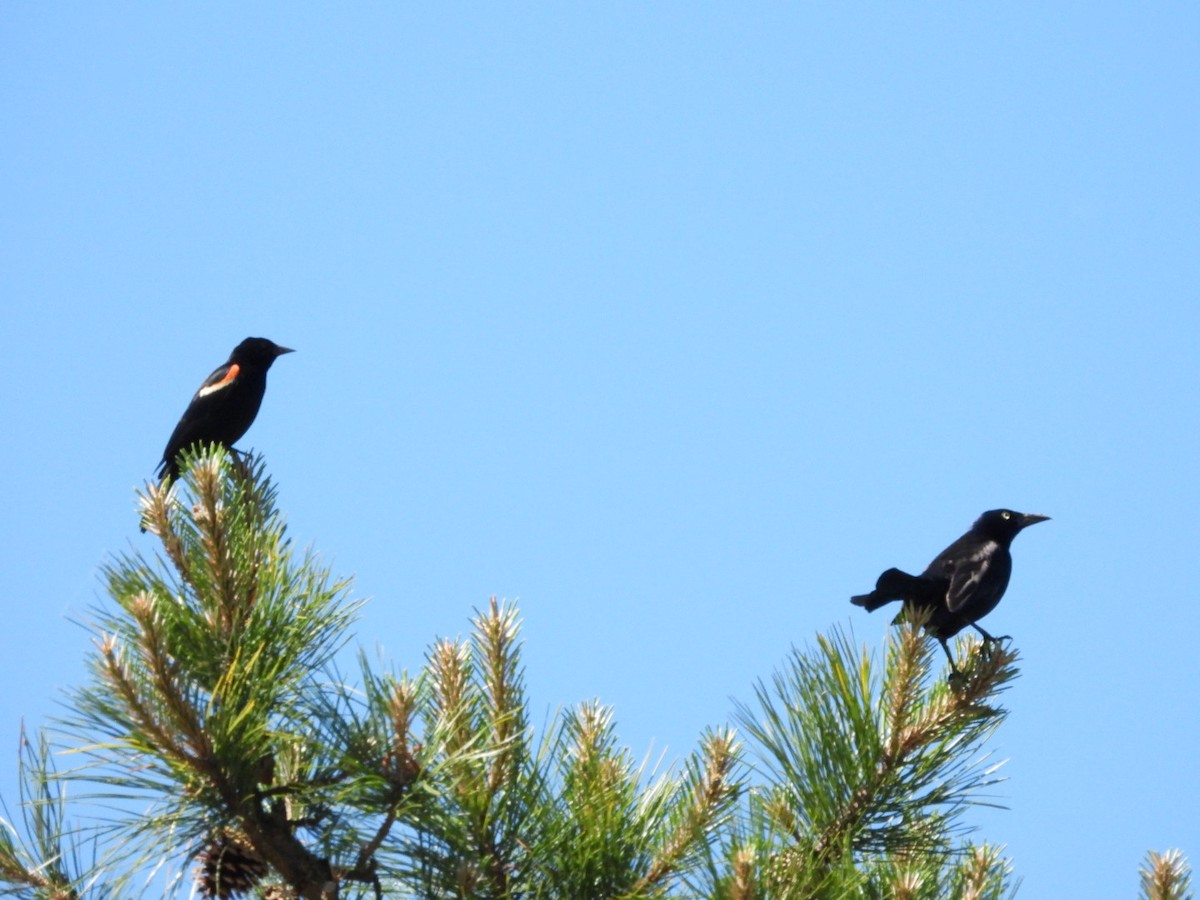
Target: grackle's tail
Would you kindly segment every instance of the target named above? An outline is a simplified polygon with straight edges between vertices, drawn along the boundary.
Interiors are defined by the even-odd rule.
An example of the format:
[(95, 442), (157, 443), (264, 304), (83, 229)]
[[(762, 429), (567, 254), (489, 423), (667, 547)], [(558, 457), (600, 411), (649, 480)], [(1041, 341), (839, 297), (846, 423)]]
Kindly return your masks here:
[(894, 601), (909, 599), (920, 592), (920, 587), (924, 580), (919, 577), (911, 575), (895, 568), (890, 568), (880, 575), (874, 591), (868, 594), (853, 596), (851, 602), (866, 609), (870, 612)]

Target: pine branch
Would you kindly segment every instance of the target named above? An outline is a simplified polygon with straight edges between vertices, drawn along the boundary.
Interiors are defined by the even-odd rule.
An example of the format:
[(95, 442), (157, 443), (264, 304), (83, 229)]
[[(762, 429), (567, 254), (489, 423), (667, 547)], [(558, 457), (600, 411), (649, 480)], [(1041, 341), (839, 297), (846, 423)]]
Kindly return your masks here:
[(1191, 890), (1191, 869), (1182, 853), (1178, 850), (1169, 850), (1161, 854), (1152, 851), (1147, 854), (1146, 860), (1141, 870), (1141, 887), (1140, 896), (1145, 900), (1190, 900), (1194, 896)]
[(95, 858), (96, 845), (92, 843), (93, 857), (91, 864), (83, 864), (79, 833), (66, 821), (66, 794), (57, 782), (49, 744), (44, 734), (39, 734), (36, 742), (30, 742), (22, 727), (19, 753), (20, 819), (18, 824), (3, 803), (4, 818), (0, 820), (0, 893), (47, 900), (76, 900), (86, 894), (104, 898), (124, 889), (124, 879)]
[[(123, 791), (127, 799), (149, 795), (158, 809), (127, 824), (153, 841), (167, 831), (191, 842), (207, 835), (212, 860), (260, 858), (308, 899), (326, 895), (333, 880), (331, 862), (299, 840), (291, 795), (276, 783), (276, 760), (303, 745), (310, 728), (315, 674), (344, 640), (354, 609), (340, 601), (347, 585), (333, 582), (309, 557), (295, 567), (274, 502), (274, 492), (256, 461), (244, 466), (221, 449), (189, 458), (185, 475), (168, 496), (151, 487), (143, 506), (151, 529), (161, 538), (165, 556), (156, 563), (129, 555), (105, 568), (117, 612), (100, 611), (96, 682), (75, 694), (76, 718), (62, 723), (67, 735), (108, 734), (110, 742), (85, 742), (83, 749), (93, 765), (70, 776), (97, 779), (110, 794)], [(145, 845), (143, 858), (163, 852), (159, 843)]]
[[(47, 743), (23, 744), (22, 823), (0, 822), (0, 892), (41, 900), (77, 900), (122, 892), (135, 872), (195, 857), (200, 894), (225, 899), (255, 891), (274, 900), (327, 900), (388, 895), (494, 900), (642, 900), (684, 896), (732, 900), (840, 897), (999, 900), (1014, 892), (1012, 865), (995, 846), (965, 844), (961, 813), (999, 779), (982, 746), (1007, 715), (995, 699), (1016, 676), (1015, 652), (959, 639), (961, 670), (949, 684), (933, 669), (937, 650), (915, 622), (891, 632), (883, 664), (835, 630), (755, 688), (755, 705), (737, 707), (741, 738), (731, 729), (711, 730), (679, 766), (659, 768), (619, 744), (612, 710), (594, 700), (554, 717), (539, 732), (530, 726), (517, 609), (494, 599), (473, 617), (468, 639), (437, 641), (415, 677), (380, 670), (361, 656), (354, 679), (342, 678), (332, 661), (348, 638), (356, 607), (344, 600), (348, 590), (309, 554), (295, 559), (260, 461), (241, 462), (219, 448), (191, 453), (181, 479), (167, 491), (148, 485), (142, 500), (143, 520), (161, 542), (160, 555), (115, 558), (103, 571), (116, 609), (97, 611), (91, 682), (76, 692), (59, 732), (84, 764), (65, 774), (50, 770)], [(1190, 899), (1190, 872), (1180, 853), (1148, 856), (1141, 893), (1148, 900)], [(63, 791), (67, 780), (89, 784), (91, 800), (113, 805), (115, 819), (83, 829), (66, 827)], [(93, 839), (93, 864), (81, 867), (75, 847), (80, 835)]]
[(1011, 861), (1001, 855), (1001, 848), (985, 844), (971, 848), (963, 854), (950, 878), (951, 889), (949, 895), (969, 900), (998, 900), (1015, 895), (1017, 886), (1013, 881), (1013, 869)]
[(995, 766), (987, 766), (980, 745), (1004, 718), (1004, 711), (989, 704), (1016, 674), (1014, 653), (998, 648), (959, 655), (969, 661), (952, 688), (931, 674), (933, 650), (915, 623), (892, 631), (884, 672), (878, 675), (868, 654), (855, 650), (841, 633), (818, 638), (816, 651), (794, 654), (786, 671), (775, 675), (771, 689), (761, 683), (756, 690), (759, 710), (740, 705), (737, 719), (760, 754), (766, 786), (750, 798), (760, 811), (761, 839), (780, 847), (771, 855), (770, 882), (803, 884), (816, 894), (838, 881), (862, 879), (851, 869), (854, 862), (876, 856), (914, 855), (937, 858), (951, 851), (960, 812), (969, 804), (985, 802), (979, 791), (995, 783)]
[(731, 729), (705, 735), (699, 754), (688, 761), (682, 779), (672, 785), (674, 794), (669, 810), (662, 814), (662, 825), (655, 840), (657, 846), (647, 871), (634, 885), (630, 892), (631, 896), (639, 896), (669, 887), (672, 882), (683, 877), (701, 861), (712, 835), (728, 816), (740, 790), (735, 774), (740, 749)]

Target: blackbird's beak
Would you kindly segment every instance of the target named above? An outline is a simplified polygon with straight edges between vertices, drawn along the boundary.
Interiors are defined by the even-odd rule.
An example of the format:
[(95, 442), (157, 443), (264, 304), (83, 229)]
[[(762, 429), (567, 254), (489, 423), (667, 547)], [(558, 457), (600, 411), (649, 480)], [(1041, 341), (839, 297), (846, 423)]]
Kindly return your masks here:
[(1022, 514), (1022, 518), (1021, 527), (1024, 528), (1037, 523), (1049, 520), (1049, 516), (1037, 514)]
[(295, 352), (292, 348), (288, 348), (276, 345), (275, 350), (275, 356), (277, 357), (284, 354)]

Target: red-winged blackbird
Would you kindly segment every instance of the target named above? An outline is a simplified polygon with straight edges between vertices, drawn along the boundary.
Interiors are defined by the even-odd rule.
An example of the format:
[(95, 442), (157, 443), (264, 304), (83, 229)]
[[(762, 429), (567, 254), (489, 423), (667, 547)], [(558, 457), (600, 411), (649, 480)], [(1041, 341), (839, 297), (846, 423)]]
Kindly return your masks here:
[(265, 392), (267, 371), (278, 356), (293, 351), (264, 338), (247, 338), (234, 348), (227, 362), (210, 374), (195, 394), (169, 439), (157, 471), (160, 477), (174, 480), (179, 477), (178, 454), (198, 443), (215, 443), (229, 448), (245, 434), (256, 417)]
[(895, 600), (902, 600), (905, 607), (893, 622), (901, 621), (910, 609), (930, 610), (925, 630), (939, 641), (949, 660), (952, 673), (958, 672), (946, 641), (967, 626), (975, 628), (987, 643), (1004, 640), (1009, 636), (994, 637), (976, 623), (995, 608), (1007, 588), (1012, 568), (1010, 545), (1017, 534), (1027, 526), (1047, 520), (1047, 516), (998, 509), (983, 513), (969, 530), (938, 555), (920, 576), (913, 576), (893, 567), (882, 573), (872, 593), (852, 597), (851, 602), (872, 611)]

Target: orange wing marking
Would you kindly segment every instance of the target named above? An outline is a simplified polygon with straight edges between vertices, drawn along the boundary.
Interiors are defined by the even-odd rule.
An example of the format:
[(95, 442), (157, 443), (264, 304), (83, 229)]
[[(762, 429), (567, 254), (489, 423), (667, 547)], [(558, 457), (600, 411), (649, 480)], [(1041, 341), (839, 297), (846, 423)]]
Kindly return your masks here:
[(202, 388), (198, 391), (198, 396), (207, 396), (227, 386), (235, 380), (240, 370), (238, 364), (232, 364), (223, 378), (219, 381), (213, 383)]

